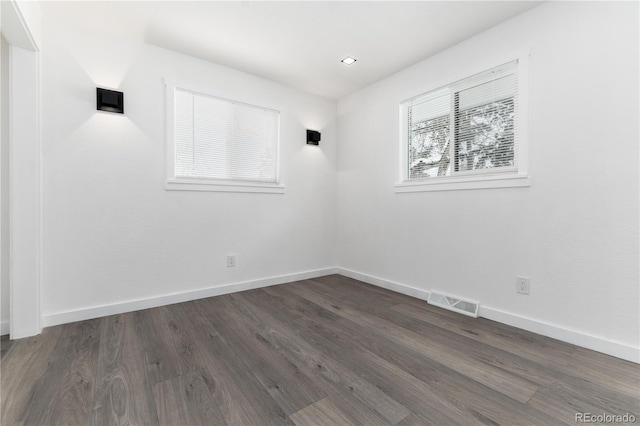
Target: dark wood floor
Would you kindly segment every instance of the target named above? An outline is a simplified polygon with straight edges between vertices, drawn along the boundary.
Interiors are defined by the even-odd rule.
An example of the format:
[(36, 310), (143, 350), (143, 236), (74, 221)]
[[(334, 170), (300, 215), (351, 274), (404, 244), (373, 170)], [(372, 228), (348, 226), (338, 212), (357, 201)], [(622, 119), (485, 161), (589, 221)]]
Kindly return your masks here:
[(12, 342), (2, 339), (1, 378), (2, 424), (51, 425), (57, 424), (270, 425), (370, 425), (573, 424), (576, 412), (621, 414), (632, 413), (640, 422), (638, 365), (482, 319), (474, 319), (429, 306), (424, 302), (337, 275), (48, 328), (39, 336)]

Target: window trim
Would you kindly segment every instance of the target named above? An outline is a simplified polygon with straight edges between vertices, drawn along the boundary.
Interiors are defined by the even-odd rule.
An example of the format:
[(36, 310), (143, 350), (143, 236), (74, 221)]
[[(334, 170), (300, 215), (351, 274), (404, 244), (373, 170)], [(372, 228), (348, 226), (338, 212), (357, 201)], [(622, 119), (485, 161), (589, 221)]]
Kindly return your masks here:
[(259, 106), (239, 100), (233, 100), (215, 95), (213, 90), (192, 85), (179, 83), (170, 78), (164, 78), (163, 82), (165, 86), (166, 136), (165, 152), (166, 166), (166, 173), (165, 190), (203, 191), (216, 192), (270, 193), (279, 194), (285, 194), (285, 187), (282, 183), (280, 174), (281, 164), (281, 157), (280, 140), (278, 140), (276, 167), (276, 182), (266, 182), (226, 179), (215, 179), (192, 177), (181, 177), (175, 175), (175, 142), (174, 138), (175, 126), (175, 90), (180, 89), (213, 97), (231, 102), (243, 104), (279, 112), (275, 107)]
[(179, 178), (168, 179), (165, 185), (166, 190), (206, 191), (215, 192), (234, 192), (257, 193), (268, 193), (285, 194), (285, 187), (279, 184), (251, 182), (229, 181), (210, 180), (205, 178), (201, 179), (197, 178)]
[[(399, 105), (399, 145), (397, 167), (397, 179), (394, 187), (396, 193), (473, 189), (516, 187), (526, 187), (531, 185), (531, 174), (529, 162), (528, 126), (529, 104), (528, 90), (529, 82), (528, 74), (530, 50), (527, 50), (491, 59), (454, 75), (445, 81), (439, 81), (429, 86), (419, 94), (402, 100)], [(455, 175), (421, 180), (415, 179), (408, 179), (407, 122), (407, 102), (471, 77), (516, 60), (517, 60), (518, 98), (519, 96), (518, 109), (519, 127), (517, 151), (518, 164), (512, 168), (495, 169), (490, 172), (484, 171), (459, 172)]]

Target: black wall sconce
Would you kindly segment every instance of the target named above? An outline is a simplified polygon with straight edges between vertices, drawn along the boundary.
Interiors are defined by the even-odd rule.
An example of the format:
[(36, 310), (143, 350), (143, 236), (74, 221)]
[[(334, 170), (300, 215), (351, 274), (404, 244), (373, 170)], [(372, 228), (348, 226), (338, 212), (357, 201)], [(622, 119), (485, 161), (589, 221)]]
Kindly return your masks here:
[(99, 88), (97, 88), (97, 110), (123, 114), (124, 113), (123, 102), (123, 92), (116, 91)]
[(311, 130), (307, 130), (307, 144), (314, 145), (319, 145), (319, 141), (321, 140), (321, 133), (317, 131)]

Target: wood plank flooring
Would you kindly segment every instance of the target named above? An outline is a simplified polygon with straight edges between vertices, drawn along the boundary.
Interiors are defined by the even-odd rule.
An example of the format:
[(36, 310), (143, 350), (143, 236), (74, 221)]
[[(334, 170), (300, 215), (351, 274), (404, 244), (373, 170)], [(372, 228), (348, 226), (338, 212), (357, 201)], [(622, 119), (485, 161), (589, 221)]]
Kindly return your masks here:
[(577, 411), (595, 414), (632, 414), (640, 422), (640, 366), (484, 319), (474, 319), (430, 306), (425, 302), (336, 275), (48, 328), (39, 336), (9, 342), (4, 336), (1, 345), (1, 425), (114, 425), (119, 424), (144, 425), (433, 425), (474, 424), (537, 425), (574, 424)]

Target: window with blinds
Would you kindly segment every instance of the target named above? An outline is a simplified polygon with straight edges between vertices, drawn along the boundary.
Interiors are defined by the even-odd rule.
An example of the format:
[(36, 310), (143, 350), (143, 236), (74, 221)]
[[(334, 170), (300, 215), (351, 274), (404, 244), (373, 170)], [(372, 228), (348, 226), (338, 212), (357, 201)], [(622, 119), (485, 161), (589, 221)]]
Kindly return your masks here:
[(445, 178), (483, 176), (489, 174), (518, 172), (519, 110), (518, 60), (503, 65), (416, 97), (402, 103), (403, 119), (407, 121), (402, 127), (406, 133), (402, 139), (402, 148), (405, 152), (404, 181), (438, 180)]
[(250, 183), (278, 183), (278, 173), (279, 111), (228, 100), (181, 88), (175, 87), (173, 95), (174, 110), (173, 125), (173, 170), (175, 178), (192, 178), (225, 181), (234, 181)]

